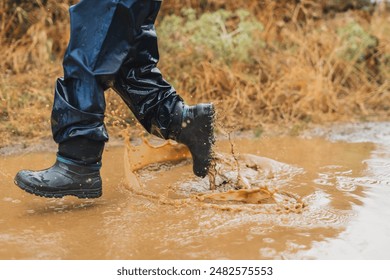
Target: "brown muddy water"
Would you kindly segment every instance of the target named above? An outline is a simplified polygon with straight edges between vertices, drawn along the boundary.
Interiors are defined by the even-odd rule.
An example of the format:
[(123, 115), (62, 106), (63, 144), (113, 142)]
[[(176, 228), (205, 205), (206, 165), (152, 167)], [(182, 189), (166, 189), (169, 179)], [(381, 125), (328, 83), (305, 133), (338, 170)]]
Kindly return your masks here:
[[(154, 161), (153, 157), (133, 159), (126, 158), (126, 147), (109, 147), (104, 153), (102, 174), (104, 182), (103, 197), (92, 200), (81, 200), (71, 197), (60, 199), (50, 199), (37, 197), (24, 192), (13, 185), (13, 177), (20, 168), (39, 169), (48, 167), (54, 160), (54, 153), (22, 153), (0, 157), (0, 259), (390, 259), (390, 123), (367, 123), (342, 125), (313, 130), (300, 137), (263, 137), (256, 139), (233, 137), (234, 156), (231, 155), (231, 143), (221, 138), (217, 143), (216, 173), (212, 180), (215, 190), (210, 191), (210, 178), (199, 179), (192, 175), (192, 168), (189, 159), (173, 163), (164, 162), (143, 166), (142, 162), (147, 160)], [(141, 164), (133, 175), (129, 171), (132, 165)]]

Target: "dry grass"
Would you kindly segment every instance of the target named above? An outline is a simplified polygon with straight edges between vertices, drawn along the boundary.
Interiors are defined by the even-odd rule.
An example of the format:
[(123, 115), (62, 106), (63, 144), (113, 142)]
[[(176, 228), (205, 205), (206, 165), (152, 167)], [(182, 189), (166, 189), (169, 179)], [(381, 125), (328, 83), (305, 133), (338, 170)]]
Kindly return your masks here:
[[(246, 59), (235, 58), (227, 61), (216, 57), (206, 45), (200, 55), (199, 49), (188, 45), (179, 52), (170, 52), (169, 37), (171, 33), (160, 30), (161, 68), (165, 76), (188, 102), (211, 101), (216, 102), (221, 122), (235, 129), (254, 129), (266, 124), (284, 124), (346, 120), (384, 119), (389, 115), (390, 101), (390, 14), (388, 10), (369, 7), (353, 10), (347, 8), (361, 7), (361, 1), (336, 1), (202, 0), (165, 0), (157, 27), (162, 26), (165, 19), (172, 14), (181, 15), (182, 7), (193, 7), (198, 15), (223, 9), (234, 11), (239, 8), (246, 10), (265, 27), (251, 38), (263, 42), (265, 47), (249, 49)], [(55, 79), (62, 74), (61, 61), (69, 36), (68, 6), (76, 1), (35, 0), (24, 2), (6, 0), (0, 2), (0, 119), (1, 147), (18, 140), (33, 141), (37, 138), (50, 136), (50, 114)], [(128, 110), (114, 93), (107, 92), (107, 124), (112, 135), (120, 134), (123, 127), (135, 123)], [(347, 48), (353, 39), (344, 37), (338, 32), (351, 23), (362, 28), (365, 35), (375, 39), (375, 45), (370, 41), (365, 48), (356, 52)], [(236, 32), (237, 19), (231, 18), (225, 23), (225, 32)], [(184, 44), (191, 34), (182, 34), (178, 28), (173, 38)], [(347, 60), (344, 52), (349, 52)]]
[[(186, 53), (179, 55), (180, 64), (169, 64), (169, 59), (162, 62), (163, 70), (171, 77), (175, 77), (175, 87), (193, 102), (212, 100), (217, 103), (222, 122), (238, 129), (250, 129), (258, 127), (265, 123), (317, 122), (343, 120), (360, 120), (387, 116), (390, 104), (389, 95), (389, 14), (384, 12), (350, 11), (325, 17), (317, 6), (312, 10), (308, 10), (300, 4), (292, 8), (292, 4), (281, 7), (275, 6), (275, 1), (270, 1), (261, 17), (265, 26), (262, 37), (266, 44), (265, 48), (258, 49), (251, 57), (253, 63), (249, 65), (237, 62), (230, 65), (219, 63), (214, 60), (206, 60), (191, 64), (191, 60), (196, 52), (187, 46)], [(339, 55), (351, 42), (340, 37), (337, 31), (350, 24), (364, 27), (365, 33), (376, 37), (378, 44), (352, 53), (351, 61)], [(190, 71), (180, 71), (188, 64), (192, 66)], [(288, 16), (280, 16), (284, 13), (290, 17), (287, 21), (278, 19)], [(319, 15), (325, 18), (315, 19), (313, 14)], [(163, 52), (163, 57), (169, 57), (169, 53)], [(362, 46), (364, 42), (356, 42)]]

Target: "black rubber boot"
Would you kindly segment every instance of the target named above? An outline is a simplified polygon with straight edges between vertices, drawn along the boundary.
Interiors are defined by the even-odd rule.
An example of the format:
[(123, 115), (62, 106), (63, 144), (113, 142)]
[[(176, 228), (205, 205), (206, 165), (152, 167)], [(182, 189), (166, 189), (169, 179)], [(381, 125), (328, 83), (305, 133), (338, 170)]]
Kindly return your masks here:
[(75, 196), (79, 198), (96, 198), (102, 196), (102, 182), (99, 171), (100, 167), (98, 164), (93, 166), (87, 165), (84, 166), (76, 164), (59, 156), (53, 166), (47, 169), (40, 171), (23, 170), (18, 172), (15, 178), (15, 184), (25, 191), (39, 196), (60, 198), (68, 195)]
[(213, 104), (205, 103), (207, 104), (198, 104), (194, 106), (189, 106), (180, 101), (176, 105), (170, 128), (170, 133), (168, 137), (169, 138), (186, 145), (189, 149), (193, 159), (193, 171), (196, 176), (204, 178), (208, 173), (212, 158), (212, 147), (215, 141), (214, 134), (214, 122), (215, 112)]
[(100, 176), (101, 160), (104, 147), (104, 142), (95, 141), (82, 137), (76, 137), (60, 144), (56, 162), (53, 166), (45, 170), (37, 171), (23, 170), (18, 172), (15, 178), (15, 184), (25, 191), (39, 196), (60, 198), (67, 195), (75, 196), (79, 198), (96, 198), (102, 196), (102, 181)]

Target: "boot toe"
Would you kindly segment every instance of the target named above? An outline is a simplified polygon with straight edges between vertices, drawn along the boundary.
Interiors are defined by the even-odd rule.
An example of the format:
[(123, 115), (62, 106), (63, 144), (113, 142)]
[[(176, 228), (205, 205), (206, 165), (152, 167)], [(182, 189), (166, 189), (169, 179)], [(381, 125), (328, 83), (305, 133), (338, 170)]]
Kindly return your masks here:
[(28, 192), (30, 193), (34, 193), (34, 187), (33, 189), (34, 184), (33, 179), (31, 172), (31, 171), (26, 170), (22, 170), (18, 172), (15, 177), (14, 180), (15, 185), (16, 185), (23, 190)]
[(193, 170), (194, 174), (199, 177), (204, 178), (208, 173), (209, 168), (211, 160), (195, 160), (194, 158)]
[(16, 175), (14, 179), (15, 184), (19, 186), (22, 184), (27, 184), (29, 180), (27, 179), (31, 176), (28, 175), (30, 175), (28, 170), (20, 170)]
[(22, 185), (27, 186), (42, 185), (42, 180), (38, 177), (36, 177), (40, 174), (38, 172), (34, 172), (27, 170), (20, 170), (15, 177), (14, 181), (16, 185), (20, 186)]

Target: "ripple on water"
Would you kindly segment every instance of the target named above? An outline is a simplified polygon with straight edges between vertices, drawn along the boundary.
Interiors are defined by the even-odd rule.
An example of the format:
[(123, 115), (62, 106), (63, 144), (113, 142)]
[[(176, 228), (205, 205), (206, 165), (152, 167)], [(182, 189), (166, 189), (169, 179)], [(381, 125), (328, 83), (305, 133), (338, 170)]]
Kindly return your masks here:
[(337, 176), (336, 179), (336, 187), (339, 191), (348, 192), (352, 192), (356, 190), (357, 188), (356, 178), (347, 177), (343, 176)]
[[(277, 251), (273, 248), (280, 240), (268, 236), (273, 236), (270, 232), (276, 229), (294, 232), (309, 232), (308, 236), (300, 236), (301, 239), (314, 239), (310, 235), (323, 230), (329, 234), (336, 236), (356, 214), (355, 209), (350, 205), (357, 206), (355, 202), (362, 197), (362, 184), (369, 184), (376, 183), (365, 178), (356, 178), (356, 174), (365, 168), (363, 164), (352, 164), (356, 157), (343, 158), (341, 152), (347, 147), (347, 152), (351, 152), (349, 146), (339, 146), (335, 145), (338, 156), (329, 156), (323, 153), (315, 154), (320, 160), (308, 163), (310, 157), (298, 161), (305, 169), (266, 158), (250, 154), (242, 154), (238, 155), (218, 153), (212, 171), (211, 181), (207, 178), (202, 179), (191, 176), (191, 161), (179, 167), (174, 165), (167, 168), (163, 167), (165, 177), (170, 177), (169, 188), (170, 192), (168, 196), (161, 197), (151, 186), (155, 184), (163, 184), (159, 172), (158, 164), (146, 172), (153, 172), (153, 178), (147, 174), (140, 176), (143, 185), (136, 193), (158, 202), (173, 205), (181, 205), (221, 211), (200, 211), (205, 215), (201, 218), (208, 222), (198, 222), (197, 229), (201, 228), (200, 233), (193, 229), (185, 231), (185, 235), (180, 234), (179, 243), (191, 243), (191, 239), (187, 239), (186, 235), (191, 236), (199, 234), (212, 236), (221, 232), (238, 231), (246, 225), (251, 229), (243, 235), (248, 241), (262, 243), (266, 247), (259, 249), (259, 254), (264, 257), (273, 258), (277, 257)], [(291, 239), (285, 244), (288, 251), (295, 251), (307, 249), (304, 245)], [(292, 194), (283, 190), (298, 190), (300, 195)], [(367, 158), (365, 154), (357, 158), (362, 160)], [(330, 149), (334, 147), (330, 143), (326, 142)], [(333, 160), (336, 164), (324, 165), (333, 162), (329, 160)], [(317, 239), (325, 239), (325, 234)], [(368, 153), (368, 149), (364, 147), (363, 151)], [(253, 228), (262, 229), (257, 231)], [(299, 187), (305, 184), (304, 188)]]

